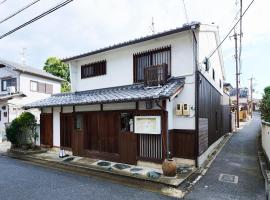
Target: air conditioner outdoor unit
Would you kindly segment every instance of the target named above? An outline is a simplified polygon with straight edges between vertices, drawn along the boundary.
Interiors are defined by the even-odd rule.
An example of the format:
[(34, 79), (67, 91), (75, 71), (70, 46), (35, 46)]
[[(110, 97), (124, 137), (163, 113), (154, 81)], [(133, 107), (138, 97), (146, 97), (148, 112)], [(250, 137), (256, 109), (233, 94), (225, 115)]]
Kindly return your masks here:
[(9, 86), (11, 87), (7, 87), (7, 92), (11, 94), (16, 93), (16, 89), (15, 86)]

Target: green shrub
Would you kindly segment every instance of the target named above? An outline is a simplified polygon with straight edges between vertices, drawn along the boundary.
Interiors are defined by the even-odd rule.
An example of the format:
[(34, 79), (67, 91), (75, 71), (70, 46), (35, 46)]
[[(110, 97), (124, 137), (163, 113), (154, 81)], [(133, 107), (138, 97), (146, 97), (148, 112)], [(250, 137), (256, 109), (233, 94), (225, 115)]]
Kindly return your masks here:
[(262, 119), (268, 122), (270, 122), (270, 86), (269, 86), (264, 89), (264, 94), (262, 100), (260, 104), (260, 108)]
[(11, 123), (6, 129), (6, 136), (8, 141), (9, 141), (16, 146), (18, 146), (19, 145), (18, 136), (20, 129), (20, 124), (18, 118), (14, 119)]
[(24, 145), (30, 146), (33, 147), (36, 143), (38, 136), (36, 129), (37, 122), (34, 115), (33, 114), (28, 112), (24, 112), (17, 118), (12, 121), (10, 125), (6, 129), (6, 134), (8, 141), (9, 141), (16, 146), (20, 147)]

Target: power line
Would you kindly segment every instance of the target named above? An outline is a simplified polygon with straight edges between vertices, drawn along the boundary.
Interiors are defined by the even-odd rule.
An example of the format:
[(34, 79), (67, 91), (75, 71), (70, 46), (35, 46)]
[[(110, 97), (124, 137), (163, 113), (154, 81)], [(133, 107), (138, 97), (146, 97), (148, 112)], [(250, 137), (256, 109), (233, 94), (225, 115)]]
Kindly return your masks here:
[(17, 15), (28, 8), (32, 6), (41, 0), (36, 0), (27, 5), (15, 12), (11, 14), (7, 17), (1, 20), (0, 23), (0, 24), (8, 20)]
[(184, 10), (186, 21), (187, 24), (189, 21), (186, 7), (185, 0), (182, 0)]
[(242, 54), (242, 39), (243, 35), (242, 30), (242, 6), (243, 8), (242, 4), (242, 0), (240, 0), (240, 31), (239, 46), (239, 71), (241, 74), (242, 68), (241, 56)]
[(8, 0), (4, 0), (0, 2), (0, 5), (6, 2)]
[(63, 2), (59, 4), (58, 4), (54, 7), (39, 15), (23, 24), (2, 35), (1, 34), (0, 39), (2, 39), (15, 32), (32, 23), (38, 20), (55, 11), (72, 2), (74, 0), (67, 0)]
[(233, 31), (240, 21), (245, 14), (253, 3), (254, 3), (255, 0), (252, 0), (251, 2), (240, 17), (235, 24), (230, 30), (225, 37), (220, 43), (213, 51), (208, 57), (209, 60), (219, 48), (223, 43), (229, 36), (232, 31)]

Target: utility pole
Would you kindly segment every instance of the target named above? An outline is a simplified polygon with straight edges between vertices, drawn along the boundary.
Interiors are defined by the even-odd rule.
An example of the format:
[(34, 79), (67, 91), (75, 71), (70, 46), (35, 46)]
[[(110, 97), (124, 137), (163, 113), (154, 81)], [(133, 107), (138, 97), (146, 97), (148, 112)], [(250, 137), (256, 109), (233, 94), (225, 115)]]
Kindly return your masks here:
[(250, 93), (251, 97), (250, 95), (251, 99), (251, 114), (250, 112), (251, 116), (252, 119), (253, 115), (253, 82), (254, 78), (252, 77), (248, 80), (250, 80)]
[(234, 35), (232, 37), (234, 38), (235, 42), (235, 54), (236, 70), (236, 123), (238, 129), (239, 127), (239, 71), (238, 60), (239, 62), (238, 55), (238, 36), (240, 35), (235, 32), (237, 31), (234, 31)]

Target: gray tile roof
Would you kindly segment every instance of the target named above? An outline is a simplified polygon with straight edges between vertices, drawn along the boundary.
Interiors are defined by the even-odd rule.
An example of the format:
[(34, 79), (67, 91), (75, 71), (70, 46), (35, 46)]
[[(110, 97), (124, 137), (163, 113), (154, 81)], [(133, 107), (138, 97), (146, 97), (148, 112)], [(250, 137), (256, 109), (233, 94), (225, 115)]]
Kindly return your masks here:
[(7, 100), (11, 99), (15, 97), (23, 96), (27, 96), (25, 94), (21, 93), (16, 93), (12, 94), (7, 93), (3, 94), (0, 94), (0, 100)]
[(147, 88), (142, 84), (138, 84), (123, 86), (108, 88), (93, 90), (70, 93), (55, 94), (50, 97), (46, 99), (31, 103), (24, 106), (24, 108), (28, 109), (33, 108), (50, 107), (54, 106), (75, 105), (99, 104), (104, 103), (112, 103), (123, 102), (138, 101), (147, 100), (164, 99), (168, 99), (181, 89), (184, 85), (184, 78), (173, 78), (165, 85), (161, 87), (155, 87)]
[(169, 35), (174, 34), (192, 29), (193, 28), (199, 28), (200, 26), (200, 22), (192, 22), (189, 24), (185, 24), (181, 27), (180, 27), (162, 32), (151, 35), (146, 36), (144, 37), (138, 38), (124, 42), (116, 44), (99, 49), (89, 52), (74, 56), (62, 59), (63, 62), (66, 62), (78, 59), (92, 55), (107, 51), (123, 47), (146, 41), (162, 37)]
[(13, 68), (17, 71), (24, 73), (30, 74), (33, 75), (50, 79), (58, 81), (63, 81), (63, 79), (46, 72), (46, 71), (32, 67), (28, 66), (24, 66), (15, 62), (8, 61), (3, 59), (0, 59), (0, 64)]

